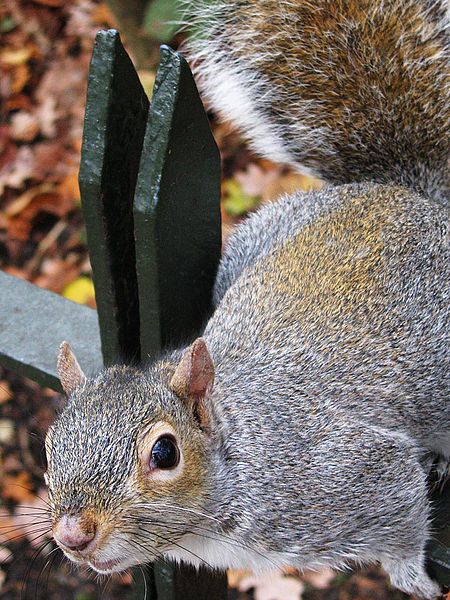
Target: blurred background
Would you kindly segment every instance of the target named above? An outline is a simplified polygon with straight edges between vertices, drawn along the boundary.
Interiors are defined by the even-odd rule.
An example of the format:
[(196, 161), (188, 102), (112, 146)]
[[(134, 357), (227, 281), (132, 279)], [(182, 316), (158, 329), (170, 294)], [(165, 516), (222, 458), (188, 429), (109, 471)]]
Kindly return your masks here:
[[(96, 307), (77, 182), (80, 154), (88, 67), (95, 34), (101, 28), (117, 28), (135, 64), (146, 92), (150, 97), (159, 55), (159, 43), (168, 43), (177, 50), (187, 34), (179, 32), (180, 0), (110, 0), (106, 3), (90, 0), (4, 0), (0, 7), (0, 262), (3, 270), (78, 302)], [(53, 544), (48, 533), (46, 492), (42, 477), (45, 470), (44, 436), (60, 405), (59, 395), (0, 369), (0, 598), (7, 600), (29, 599), (105, 600), (131, 597), (132, 574), (102, 578), (70, 566)], [(320, 187), (320, 182), (254, 156), (236, 132), (209, 112), (212, 128), (221, 152), (223, 173), (222, 190), (223, 241), (235, 224), (262, 202), (275, 200), (281, 193)], [(382, 573), (375, 568), (358, 572), (334, 573), (330, 571), (302, 574), (292, 570), (271, 578), (255, 578), (248, 572), (229, 571), (230, 598), (265, 600), (380, 599), (401, 600), (409, 597), (391, 589)]]

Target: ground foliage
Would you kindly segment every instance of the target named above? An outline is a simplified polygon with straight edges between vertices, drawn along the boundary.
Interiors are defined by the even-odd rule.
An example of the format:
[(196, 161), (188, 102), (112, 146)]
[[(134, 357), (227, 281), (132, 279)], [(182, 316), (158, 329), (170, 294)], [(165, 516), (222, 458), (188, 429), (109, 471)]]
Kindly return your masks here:
[[(0, 260), (2, 269), (76, 301), (95, 306), (95, 301), (77, 183), (88, 66), (95, 32), (100, 28), (118, 26), (106, 5), (90, 0), (6, 0), (0, 7)], [(6, 600), (24, 598), (93, 600), (97, 598), (110, 600), (129, 597), (133, 575), (127, 574), (98, 580), (89, 573), (73, 569), (55, 548), (49, 536), (48, 509), (43, 476), (45, 470), (44, 435), (62, 401), (56, 394), (5, 371), (0, 371), (0, 596)], [(222, 207), (224, 238), (247, 211), (286, 192), (321, 185), (307, 177), (294, 174), (284, 167), (256, 158), (234, 132), (211, 115), (214, 132), (220, 148), (223, 166)], [(254, 578), (249, 572), (229, 572), (230, 598), (241, 599), (253, 597), (259, 600), (296, 600), (301, 597), (311, 600), (393, 600), (408, 597), (389, 588), (383, 575), (375, 569), (355, 573), (307, 573), (302, 576), (293, 569), (276, 578)], [(139, 72), (145, 87), (150, 94), (154, 79), (154, 70)]]

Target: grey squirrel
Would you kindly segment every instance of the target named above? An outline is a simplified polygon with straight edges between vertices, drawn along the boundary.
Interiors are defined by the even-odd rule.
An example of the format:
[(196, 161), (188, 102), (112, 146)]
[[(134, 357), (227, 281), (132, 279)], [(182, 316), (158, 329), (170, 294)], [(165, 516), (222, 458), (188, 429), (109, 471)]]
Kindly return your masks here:
[(221, 1), (193, 6), (202, 33), (189, 51), (198, 62), (199, 80), (213, 106), (241, 127), (255, 148), (269, 157), (307, 168), (336, 185), (264, 206), (238, 227), (228, 243), (218, 271), (214, 294), (215, 310), (200, 338), (145, 367), (114, 366), (86, 379), (67, 343), (61, 345), (57, 368), (69, 402), (47, 435), (48, 481), (55, 540), (70, 559), (106, 574), (163, 556), (198, 565), (268, 569), (289, 565), (301, 568), (344, 567), (350, 563), (381, 563), (397, 588), (429, 600), (439, 597), (440, 589), (425, 571), (425, 547), (432, 534), (426, 481), (432, 461), (438, 458), (444, 476), (450, 459), (449, 343), (448, 160), (449, 153), (448, 6), (444, 0), (293, 0)]

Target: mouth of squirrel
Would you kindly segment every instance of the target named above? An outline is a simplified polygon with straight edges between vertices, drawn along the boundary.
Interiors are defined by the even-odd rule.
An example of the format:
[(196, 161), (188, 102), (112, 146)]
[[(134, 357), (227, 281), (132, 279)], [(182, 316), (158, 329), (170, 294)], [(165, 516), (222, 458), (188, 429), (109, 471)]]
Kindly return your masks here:
[(111, 573), (117, 571), (124, 570), (121, 568), (117, 568), (122, 563), (122, 559), (114, 559), (102, 562), (100, 561), (91, 560), (88, 561), (89, 566), (95, 570), (100, 573)]

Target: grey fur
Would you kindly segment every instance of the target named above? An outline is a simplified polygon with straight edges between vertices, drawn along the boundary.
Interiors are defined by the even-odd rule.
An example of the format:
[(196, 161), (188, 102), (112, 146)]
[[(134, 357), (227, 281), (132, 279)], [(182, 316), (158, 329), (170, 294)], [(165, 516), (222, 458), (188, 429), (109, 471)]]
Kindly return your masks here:
[[(438, 598), (440, 589), (425, 572), (425, 546), (431, 535), (430, 512), (426, 483), (430, 462), (437, 456), (442, 463), (450, 460), (449, 347), (449, 258), (447, 206), (402, 187), (369, 182), (330, 187), (304, 195), (298, 194), (264, 207), (236, 229), (223, 256), (214, 290), (215, 312), (202, 332), (215, 366), (215, 384), (204, 400), (208, 427), (200, 426), (194, 404), (179, 399), (168, 385), (182, 354), (183, 348), (144, 368), (111, 367), (76, 389), (48, 437), (49, 484), (54, 520), (65, 514), (99, 513), (112, 529), (99, 552), (101, 560), (123, 557), (122, 567), (148, 561), (160, 554), (195, 564), (263, 568), (293, 564), (299, 568), (344, 567), (350, 563), (382, 563), (395, 586), (426, 599)], [(142, 474), (137, 441), (144, 430), (161, 421), (170, 423), (178, 434), (183, 455), (195, 457), (180, 486), (168, 484), (156, 498), (151, 486), (143, 492), (138, 483)], [(442, 16), (438, 10), (433, 16), (439, 23)], [(389, 163), (385, 176), (393, 172)]]

